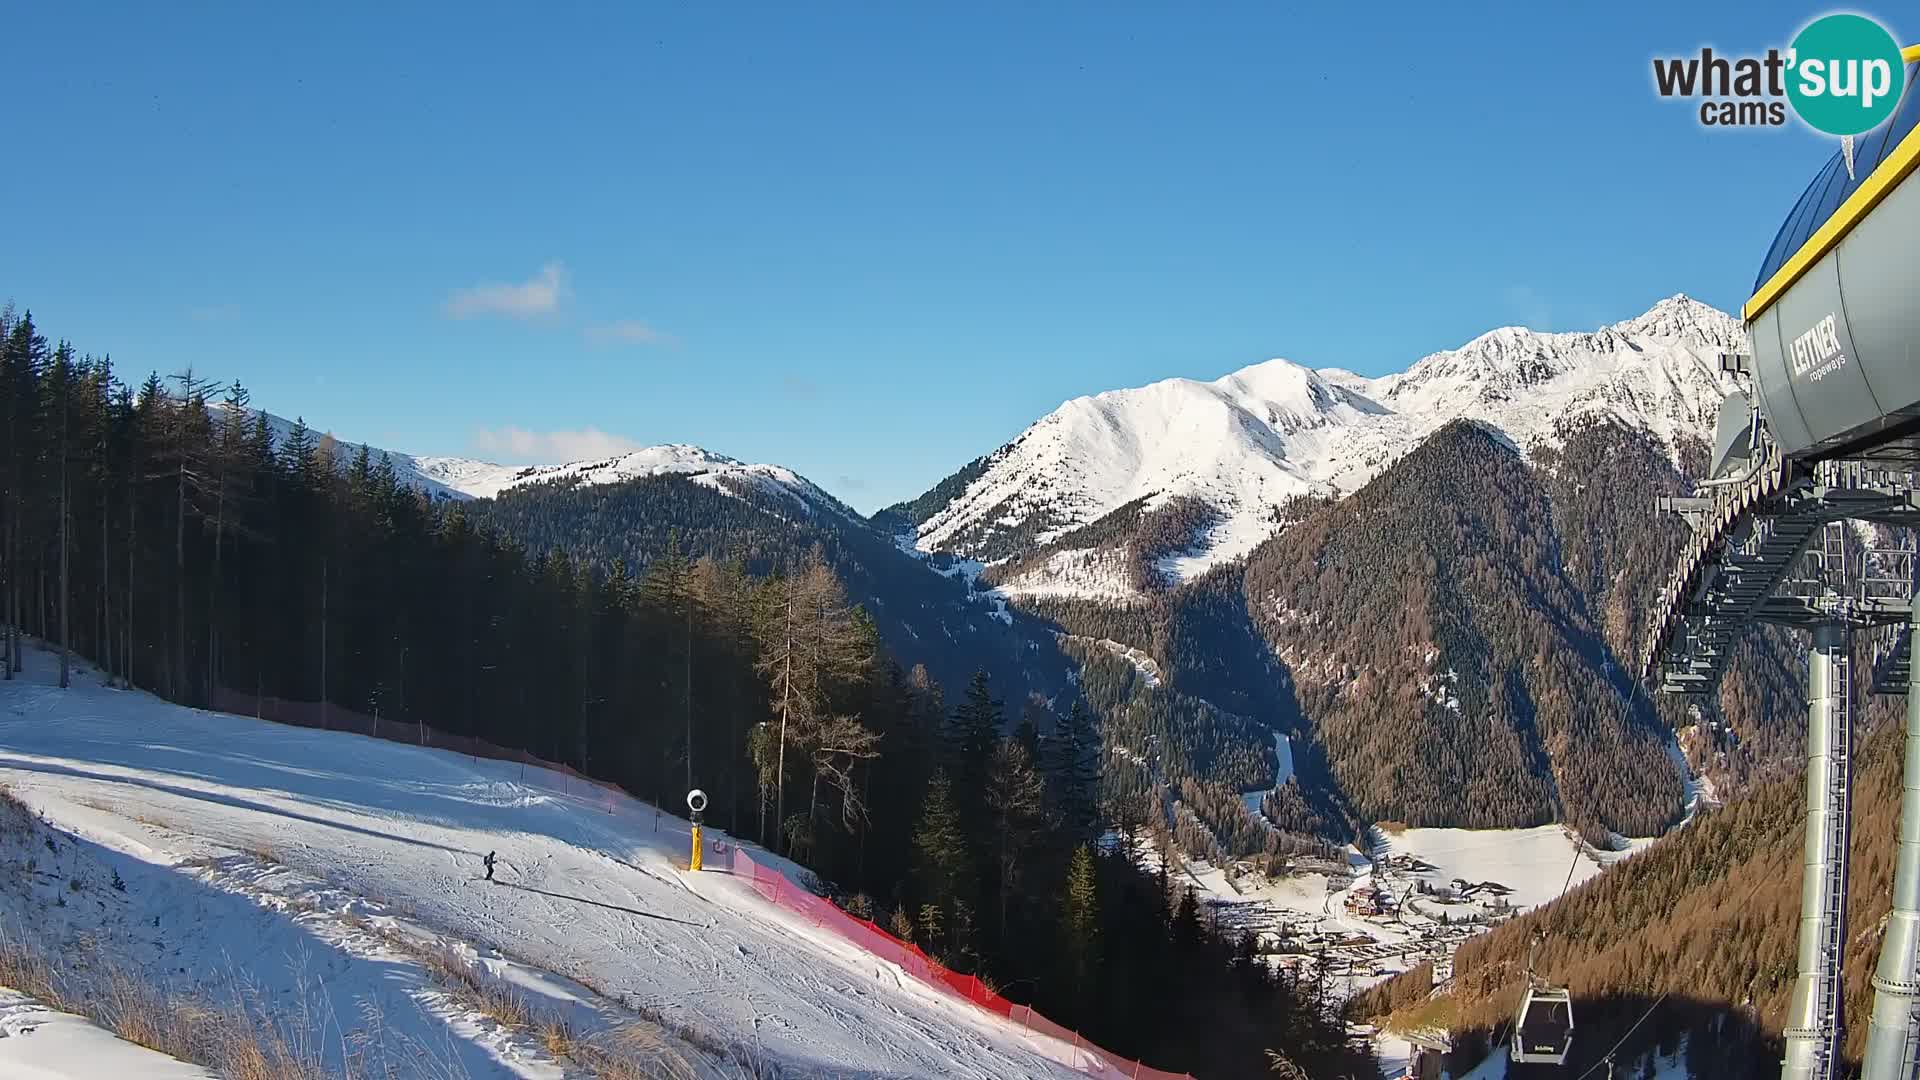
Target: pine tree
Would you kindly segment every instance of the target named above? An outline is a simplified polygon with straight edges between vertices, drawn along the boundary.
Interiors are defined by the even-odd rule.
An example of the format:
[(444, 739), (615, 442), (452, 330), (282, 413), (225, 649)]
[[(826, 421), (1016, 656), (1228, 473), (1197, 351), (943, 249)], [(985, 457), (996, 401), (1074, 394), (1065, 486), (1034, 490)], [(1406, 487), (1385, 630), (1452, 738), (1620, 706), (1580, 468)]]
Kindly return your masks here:
[(1075, 849), (1069, 867), (1061, 913), (1061, 940), (1064, 948), (1067, 973), (1072, 989), (1072, 1000), (1076, 1017), (1082, 1014), (1087, 993), (1099, 964), (1100, 910), (1093, 852), (1090, 846), (1083, 844)]
[(208, 446), (206, 400), (209, 384), (188, 368), (171, 377), (179, 387), (169, 417), (166, 452), (174, 488), (174, 619), (167, 684), (175, 700), (189, 700), (193, 697), (188, 679), (187, 524), (191, 513), (204, 510), (196, 504), (207, 482), (205, 459)]
[(58, 590), (60, 653), (59, 687), (63, 689), (70, 687), (71, 645), (71, 593), (70, 554), (72, 545), (69, 471), (68, 466), (72, 448), (72, 420), (76, 388), (76, 370), (72, 346), (63, 340), (52, 355), (45, 374), (46, 410), (52, 431), (53, 453), (50, 481), (57, 491), (57, 524), (54, 530), (58, 547)]
[(992, 755), (1001, 738), (1002, 703), (992, 697), (988, 674), (978, 669), (971, 679), (962, 702), (952, 714), (949, 735), (952, 778), (959, 797), (963, 827), (977, 850), (985, 850), (989, 838), (988, 815), (984, 799)]
[[(672, 691), (668, 697), (673, 712), (680, 714), (685, 729), (672, 744), (662, 744), (662, 776), (675, 755), (683, 761), (686, 786), (690, 790), (694, 785), (693, 718), (692, 702), (694, 599), (691, 579), (692, 565), (683, 552), (678, 532), (671, 532), (667, 550), (647, 567), (640, 587), (643, 599), (666, 618), (668, 646), (663, 654), (671, 659), (668, 675)], [(676, 755), (669, 746), (677, 748)]]
[(251, 459), (248, 443), (248, 410), (250, 395), (237, 379), (227, 389), (216, 423), (217, 439), (209, 460), (213, 505), (213, 568), (208, 580), (207, 620), (207, 681), (210, 693), (219, 684), (222, 641), (220, 634), (223, 570), (229, 524), (241, 495), (238, 478), (245, 475)]
[(1099, 830), (1100, 740), (1092, 716), (1080, 701), (1076, 700), (1041, 746), (1041, 756), (1051, 807), (1067, 840), (1073, 844), (1090, 843), (1097, 839)]
[(7, 627), (7, 679), (22, 668), (21, 639), (25, 597), (24, 564), (32, 535), (29, 511), (37, 486), (34, 475), (42, 426), (41, 405), (38, 380), (47, 355), (47, 339), (37, 332), (30, 310), (12, 323), (4, 345), (0, 347), (0, 397), (5, 413), (5, 530), (4, 553), (6, 588), (0, 603)]
[(1174, 942), (1183, 948), (1194, 948), (1201, 942), (1203, 929), (1200, 919), (1197, 895), (1193, 886), (1189, 885), (1184, 891), (1173, 918), (1172, 934)]
[(937, 770), (929, 783), (919, 824), (914, 834), (915, 870), (924, 898), (933, 904), (949, 906), (962, 895), (972, 876), (971, 860), (948, 778), (944, 770)]
[(1009, 907), (1019, 885), (1019, 870), (1046, 824), (1043, 814), (1045, 789), (1025, 746), (1015, 738), (1000, 740), (994, 751), (986, 793), (994, 836), (998, 892), (998, 934), (1005, 939)]

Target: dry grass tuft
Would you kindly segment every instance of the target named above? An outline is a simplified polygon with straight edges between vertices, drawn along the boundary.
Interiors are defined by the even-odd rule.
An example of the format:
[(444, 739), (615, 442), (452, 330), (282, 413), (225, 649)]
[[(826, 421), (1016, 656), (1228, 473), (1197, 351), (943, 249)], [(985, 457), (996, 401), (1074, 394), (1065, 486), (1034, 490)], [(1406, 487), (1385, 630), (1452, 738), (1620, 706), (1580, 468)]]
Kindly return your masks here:
[(540, 1020), (538, 1026), (539, 1040), (548, 1052), (558, 1058), (570, 1058), (577, 1047), (572, 1025), (563, 1018), (556, 1016), (547, 1016)]
[[(723, 1044), (713, 1037), (689, 1038), (689, 1032), (666, 1022), (656, 1013), (638, 1010), (643, 1017), (621, 1028), (582, 1036), (563, 1015), (538, 1011), (516, 989), (486, 977), (454, 947), (427, 945), (398, 933), (381, 931), (362, 921), (362, 927), (379, 934), (395, 948), (419, 961), (434, 980), (465, 1006), (515, 1030), (531, 1034), (557, 1060), (578, 1065), (600, 1080), (698, 1080), (703, 1074), (698, 1064), (681, 1051), (681, 1044), (691, 1045), (742, 1066), (750, 1077), (774, 1077), (779, 1074), (755, 1054)], [(609, 1000), (615, 1000), (588, 984), (582, 983)]]
[(502, 983), (482, 977), (455, 948), (449, 946), (425, 947), (397, 935), (387, 937), (389, 942), (418, 959), (435, 980), (453, 993), (462, 1004), (506, 1026), (517, 1029), (531, 1029), (534, 1019), (531, 1007), (519, 991)]
[(290, 1033), (241, 994), (223, 1009), (191, 994), (170, 992), (116, 966), (85, 944), (53, 958), (10, 936), (0, 935), (0, 984), (29, 995), (50, 1008), (86, 1017), (131, 1043), (210, 1068), (232, 1080), (328, 1080), (318, 1054), (299, 1049)]
[(13, 792), (7, 785), (0, 784), (0, 837), (11, 839), (23, 839), (30, 836), (37, 819), (33, 812)]

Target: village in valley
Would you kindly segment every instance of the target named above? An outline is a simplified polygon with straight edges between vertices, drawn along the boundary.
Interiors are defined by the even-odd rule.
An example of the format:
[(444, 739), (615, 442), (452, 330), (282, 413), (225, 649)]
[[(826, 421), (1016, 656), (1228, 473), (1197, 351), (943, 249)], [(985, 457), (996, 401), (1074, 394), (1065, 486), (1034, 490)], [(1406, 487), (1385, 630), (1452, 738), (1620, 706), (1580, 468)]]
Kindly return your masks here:
[(1215, 866), (1203, 861), (1179, 860), (1175, 876), (1194, 889), (1204, 917), (1232, 930), (1254, 932), (1257, 950), (1274, 968), (1323, 985), (1328, 994), (1342, 998), (1431, 960), (1436, 986), (1451, 978), (1452, 957), (1459, 944), (1595, 875), (1646, 842), (1621, 840), (1619, 850), (1598, 850), (1557, 825), (1511, 830), (1412, 829), (1390, 825), (1370, 828), (1368, 851), (1348, 845), (1345, 864), (1313, 857), (1294, 857), (1273, 877), (1248, 860)]

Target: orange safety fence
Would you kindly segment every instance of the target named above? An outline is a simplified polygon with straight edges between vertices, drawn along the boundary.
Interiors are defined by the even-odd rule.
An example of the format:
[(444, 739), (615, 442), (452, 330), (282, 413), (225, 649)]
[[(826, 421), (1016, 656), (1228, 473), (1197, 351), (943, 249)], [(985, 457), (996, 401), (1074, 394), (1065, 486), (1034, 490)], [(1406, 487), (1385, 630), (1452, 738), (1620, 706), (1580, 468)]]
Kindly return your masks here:
[(1085, 1052), (1083, 1060), (1066, 1063), (1087, 1075), (1105, 1080), (1194, 1080), (1189, 1074), (1161, 1071), (1101, 1049), (1076, 1032), (1055, 1023), (1028, 1007), (1004, 998), (974, 976), (954, 972), (927, 955), (911, 942), (902, 941), (873, 923), (853, 915), (791, 880), (781, 871), (756, 860), (737, 845), (728, 846), (731, 873), (747, 879), (760, 896), (776, 906), (795, 913), (851, 942), (867, 953), (895, 964), (918, 980), (949, 993), (1016, 1024)]

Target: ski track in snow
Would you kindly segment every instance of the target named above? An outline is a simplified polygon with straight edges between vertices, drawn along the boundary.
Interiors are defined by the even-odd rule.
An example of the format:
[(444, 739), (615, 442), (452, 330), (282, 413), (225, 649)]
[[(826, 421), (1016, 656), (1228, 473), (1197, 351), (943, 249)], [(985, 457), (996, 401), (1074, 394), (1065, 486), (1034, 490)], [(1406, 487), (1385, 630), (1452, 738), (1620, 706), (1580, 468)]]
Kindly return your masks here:
[[(531, 1042), (451, 1006), (411, 961), (364, 928), (370, 926), (465, 951), (493, 977), (514, 983), (540, 1010), (563, 1012), (589, 1033), (625, 1017), (620, 1000), (660, 1011), (667, 1018), (761, 1052), (789, 1075), (880, 1078), (962, 1075), (991, 1078), (1078, 1076), (1066, 1063), (1089, 1063), (1090, 1055), (1001, 1020), (915, 980), (830, 933), (766, 904), (745, 884), (723, 873), (685, 874), (686, 822), (624, 797), (531, 769), (364, 737), (296, 728), (174, 706), (142, 693), (107, 690), (96, 672), (82, 670), (70, 692), (51, 687), (54, 660), (32, 651), (24, 678), (0, 685), (0, 782), (57, 826), (81, 837), (129, 881), (130, 914), (113, 927), (148, 970), (206, 984), (241, 970), (283, 995), (300, 982), (287, 972), (289, 955), (302, 950), (324, 968), (333, 1013), (356, 1021), (365, 1000), (423, 1046), (450, 1045), (471, 1076), (570, 1077)], [(481, 856), (500, 852), (499, 884), (482, 881)], [(727, 1076), (726, 1063), (707, 1061), (711, 1076)]]

